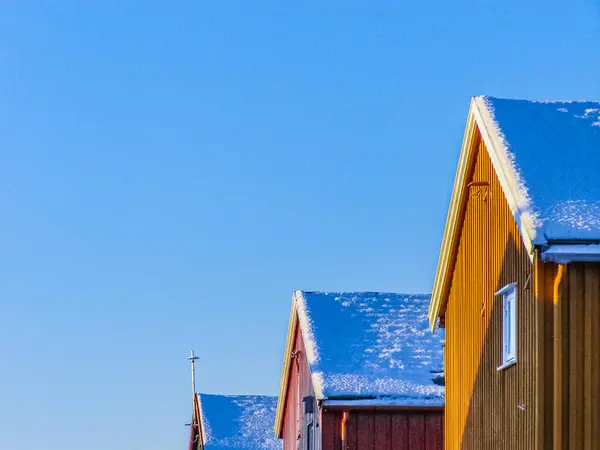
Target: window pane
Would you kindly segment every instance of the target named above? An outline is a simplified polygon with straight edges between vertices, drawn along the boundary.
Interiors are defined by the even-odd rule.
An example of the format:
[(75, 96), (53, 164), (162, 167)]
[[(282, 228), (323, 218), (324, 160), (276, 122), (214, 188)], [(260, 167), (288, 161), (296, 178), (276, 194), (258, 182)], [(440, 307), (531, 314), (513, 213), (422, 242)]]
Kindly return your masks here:
[[(508, 318), (507, 323), (507, 333), (506, 337), (507, 353), (510, 355), (512, 347), (511, 344), (511, 324), (511, 317), (510, 315), (506, 318)], [(509, 295), (507, 298), (507, 311), (510, 312), (511, 310), (511, 303)]]
[(516, 310), (515, 291), (513, 290), (510, 294), (510, 313), (511, 331), (510, 340), (511, 344), (510, 349), (511, 357), (514, 358), (516, 349)]
[(511, 286), (503, 292), (502, 298), (503, 302), (503, 321), (502, 332), (503, 354), (503, 364), (514, 360), (516, 356), (516, 335), (517, 331), (516, 324), (516, 293), (515, 286)]

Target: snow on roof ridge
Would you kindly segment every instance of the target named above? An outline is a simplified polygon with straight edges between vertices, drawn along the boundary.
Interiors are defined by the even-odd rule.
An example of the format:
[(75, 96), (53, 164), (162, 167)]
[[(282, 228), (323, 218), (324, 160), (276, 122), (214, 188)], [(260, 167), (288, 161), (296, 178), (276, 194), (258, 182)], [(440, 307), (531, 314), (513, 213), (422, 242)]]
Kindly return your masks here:
[(258, 394), (223, 394), (203, 392), (200, 392), (196, 394), (202, 397), (203, 396), (223, 397), (228, 398), (240, 398), (249, 397), (258, 398), (262, 397), (269, 398), (276, 398), (277, 396), (278, 395)]
[(300, 290), (296, 292), (300, 292), (306, 294), (322, 294), (326, 295), (353, 294), (366, 294), (383, 295), (406, 296), (430, 296), (432, 293), (420, 292), (401, 292), (379, 291), (359, 291), (361, 290), (353, 291), (312, 291)]
[[(496, 117), (495, 110), (492, 100), (500, 100), (496, 98), (484, 96), (482, 98), (488, 118), (484, 118), (484, 122), (488, 122), (492, 129), (487, 131), (494, 133), (500, 146), (501, 155), (497, 155), (503, 157), (506, 168), (509, 170), (514, 184), (512, 189), (517, 196), (516, 200), (517, 216), (523, 218), (528, 217), (524, 220), (530, 221), (532, 226), (532, 232), (542, 225), (539, 215), (533, 211), (533, 204), (531, 196), (525, 180), (522, 175), (514, 153), (511, 150), (511, 146), (506, 137)], [(520, 228), (523, 225), (520, 219), (517, 221)], [(527, 100), (512, 100), (515, 101), (523, 101), (527, 102)], [(535, 239), (535, 234), (530, 238)]]
[(307, 357), (309, 364), (316, 364), (319, 360), (319, 353), (317, 347), (316, 348), (311, 318), (307, 311), (305, 295), (305, 291), (296, 291), (294, 297), (296, 304), (298, 313), (299, 323), (305, 346)]

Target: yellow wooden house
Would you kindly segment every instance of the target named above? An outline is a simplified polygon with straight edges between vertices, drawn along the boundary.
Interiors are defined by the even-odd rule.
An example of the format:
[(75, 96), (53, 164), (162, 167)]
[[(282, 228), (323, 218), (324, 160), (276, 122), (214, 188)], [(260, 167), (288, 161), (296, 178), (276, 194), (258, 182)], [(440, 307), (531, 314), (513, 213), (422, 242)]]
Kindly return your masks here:
[(600, 104), (592, 102), (558, 102), (509, 100), (486, 97), (472, 98), (439, 258), (429, 313), (430, 327), (443, 326), (446, 334), (445, 355), (446, 395), (445, 433), (447, 449), (600, 449)]

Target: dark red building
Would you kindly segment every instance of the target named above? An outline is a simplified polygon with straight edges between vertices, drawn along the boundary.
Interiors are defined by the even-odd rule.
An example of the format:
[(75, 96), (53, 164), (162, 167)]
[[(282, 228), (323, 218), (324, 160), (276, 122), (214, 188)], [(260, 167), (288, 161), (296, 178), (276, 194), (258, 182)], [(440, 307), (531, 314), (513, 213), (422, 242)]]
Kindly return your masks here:
[(429, 330), (427, 315), (430, 295), (420, 295), (372, 293), (327, 293), (298, 291), (294, 293), (282, 373), (275, 426), (276, 436), (283, 440), (284, 450), (321, 450), (387, 449), (434, 450), (443, 449), (443, 408), (444, 398), (443, 357), (443, 334), (432, 335)]

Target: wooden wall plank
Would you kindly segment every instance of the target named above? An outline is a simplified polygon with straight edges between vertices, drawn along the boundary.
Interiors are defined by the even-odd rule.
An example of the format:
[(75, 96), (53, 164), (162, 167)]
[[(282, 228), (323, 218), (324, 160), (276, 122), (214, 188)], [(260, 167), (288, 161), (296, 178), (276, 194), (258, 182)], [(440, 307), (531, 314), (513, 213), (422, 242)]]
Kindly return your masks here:
[(371, 450), (374, 446), (374, 433), (373, 429), (374, 423), (372, 415), (361, 412), (359, 413), (354, 413), (358, 415), (358, 424), (357, 422), (358, 436), (357, 440), (358, 442), (358, 449)]
[(325, 412), (322, 415), (321, 431), (322, 437), (322, 442), (321, 446), (322, 450), (339, 450), (341, 446), (336, 446), (335, 436), (335, 432), (336, 422), (337, 417), (335, 413)]
[(559, 266), (554, 285), (554, 314), (553, 319), (554, 335), (554, 378), (553, 383), (554, 387), (553, 442), (553, 449), (558, 450), (568, 449), (569, 438), (568, 419), (569, 393), (568, 377), (569, 347), (568, 343), (569, 339), (568, 331), (569, 325), (569, 288), (568, 269), (564, 266)]
[(378, 450), (391, 450), (391, 416), (385, 413), (381, 413), (374, 416), (374, 432), (375, 434), (374, 439), (375, 443), (374, 448)]
[(339, 448), (338, 443), (339, 441), (341, 444), (341, 422), (343, 417), (343, 413), (341, 412), (335, 412), (333, 415), (333, 434), (334, 448)]
[(358, 448), (358, 425), (357, 414), (350, 412), (347, 423), (346, 427), (347, 437), (347, 449), (349, 450)]
[(426, 444), (425, 446), (426, 450), (434, 450), (443, 448), (443, 436), (444, 422), (443, 413), (440, 413), (434, 414), (429, 414), (426, 418), (426, 425), (425, 432)]
[(574, 264), (569, 267), (569, 371), (569, 444), (571, 449), (583, 449), (584, 402), (584, 392), (583, 388), (584, 382), (584, 291), (583, 265), (579, 264)]
[(590, 450), (597, 449), (600, 442), (600, 352), (598, 348), (600, 341), (600, 267), (596, 264), (587, 264), (584, 269), (585, 284), (584, 288), (585, 302), (585, 353), (584, 357), (585, 363), (584, 388), (584, 450)]
[(554, 284), (560, 268), (554, 264), (544, 264), (544, 300), (546, 315), (544, 347), (545, 345), (544, 364), (544, 379), (543, 402), (539, 407), (543, 409), (544, 421), (544, 434), (543, 449), (552, 449), (553, 445), (553, 430), (554, 426), (553, 417), (554, 395), (555, 395), (553, 382), (554, 378), (554, 321)]
[(425, 449), (425, 416), (421, 414), (410, 414), (408, 422), (409, 434), (409, 449)]
[(394, 414), (391, 420), (392, 430), (392, 438), (393, 446), (394, 450), (410, 450), (409, 443), (408, 421), (408, 417), (404, 414)]

